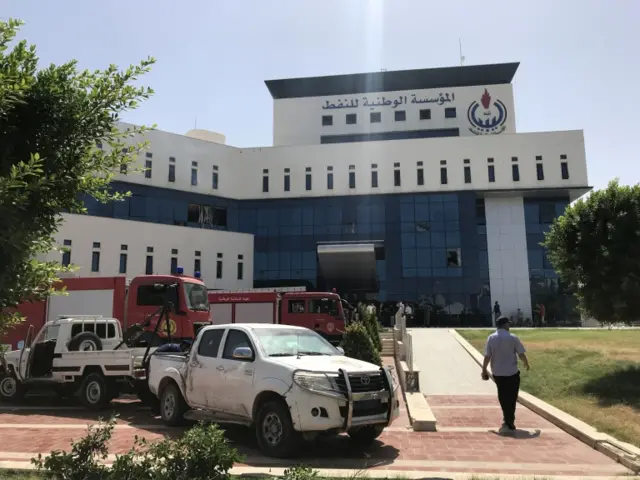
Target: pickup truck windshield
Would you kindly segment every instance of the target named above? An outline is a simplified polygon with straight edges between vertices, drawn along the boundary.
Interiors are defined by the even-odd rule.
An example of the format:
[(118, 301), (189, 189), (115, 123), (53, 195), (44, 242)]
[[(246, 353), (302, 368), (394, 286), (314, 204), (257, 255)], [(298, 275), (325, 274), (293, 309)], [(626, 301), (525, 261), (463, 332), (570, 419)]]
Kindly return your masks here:
[(208, 311), (209, 307), (207, 290), (204, 285), (193, 283), (184, 283), (185, 300), (188, 309), (194, 311)]
[(256, 328), (254, 332), (267, 356), (321, 355), (341, 355), (341, 353), (327, 341), (316, 333), (310, 330), (286, 329)]

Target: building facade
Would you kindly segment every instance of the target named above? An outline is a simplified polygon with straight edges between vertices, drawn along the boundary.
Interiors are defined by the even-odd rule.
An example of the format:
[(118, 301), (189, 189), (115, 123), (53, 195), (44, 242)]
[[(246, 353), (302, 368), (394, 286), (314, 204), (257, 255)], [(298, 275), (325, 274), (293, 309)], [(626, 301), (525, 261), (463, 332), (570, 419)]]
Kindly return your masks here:
[[(87, 199), (88, 216), (68, 216), (57, 239), (83, 245), (86, 252), (80, 267), (86, 271), (93, 242), (111, 242), (109, 260), (114, 262), (127, 234), (143, 259), (151, 240), (163, 238), (157, 274), (173, 268), (178, 261), (188, 271), (198, 265), (209, 288), (235, 288), (304, 285), (312, 289), (335, 289), (351, 299), (374, 299), (391, 304), (401, 301), (418, 306), (420, 322), (441, 322), (477, 325), (490, 323), (491, 304), (498, 301), (504, 314), (531, 317), (536, 304), (545, 303), (548, 319), (565, 320), (573, 315), (570, 292), (565, 292), (539, 243), (552, 222), (569, 203), (589, 190), (582, 131), (516, 133), (512, 79), (518, 63), (266, 81), (274, 102), (274, 146), (248, 149), (226, 146), (221, 135), (196, 130), (182, 136), (155, 130), (144, 135), (151, 145), (135, 164), (145, 171), (119, 172), (112, 188), (133, 193), (126, 201), (104, 205)], [(220, 254), (230, 277), (216, 275)], [(232, 266), (243, 260), (242, 279)], [(91, 221), (104, 225), (100, 239)], [(140, 259), (136, 272), (149, 271)], [(196, 250), (202, 260), (196, 265)]]

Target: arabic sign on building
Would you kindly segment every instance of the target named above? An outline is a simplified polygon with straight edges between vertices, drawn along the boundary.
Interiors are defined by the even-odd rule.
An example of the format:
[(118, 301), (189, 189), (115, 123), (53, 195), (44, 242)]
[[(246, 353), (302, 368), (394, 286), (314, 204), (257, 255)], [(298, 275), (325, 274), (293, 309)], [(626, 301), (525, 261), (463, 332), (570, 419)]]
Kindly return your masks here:
[(433, 104), (442, 105), (446, 103), (451, 103), (455, 101), (455, 93), (444, 92), (432, 97), (421, 97), (415, 94), (407, 95), (402, 95), (395, 97), (378, 96), (374, 97), (364, 96), (360, 98), (342, 99), (337, 99), (334, 101), (327, 101), (322, 107), (323, 110), (352, 108), (365, 107), (389, 107), (396, 108), (401, 105), (418, 104)]

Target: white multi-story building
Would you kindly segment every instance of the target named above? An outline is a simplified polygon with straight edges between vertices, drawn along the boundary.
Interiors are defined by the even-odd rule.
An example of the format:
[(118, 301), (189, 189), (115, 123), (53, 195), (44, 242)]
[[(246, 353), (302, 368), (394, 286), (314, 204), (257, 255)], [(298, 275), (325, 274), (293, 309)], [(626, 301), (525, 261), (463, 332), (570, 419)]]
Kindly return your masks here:
[(119, 174), (113, 188), (133, 192), (127, 201), (104, 205), (87, 200), (90, 216), (68, 216), (56, 239), (71, 246), (71, 262), (81, 265), (81, 274), (97, 275), (163, 273), (180, 264), (187, 270), (200, 269), (209, 288), (300, 285), (316, 289), (336, 288), (345, 295), (396, 303), (401, 300), (444, 314), (430, 318), (461, 319), (469, 324), (487, 322), (493, 303), (498, 300), (503, 314), (531, 316), (535, 304), (545, 303), (548, 319), (571, 316), (570, 297), (564, 294), (540, 244), (544, 233), (566, 205), (589, 190), (582, 131), (516, 133), (512, 79), (519, 64), (501, 64), (266, 81), (274, 102), (274, 147), (238, 148), (225, 145), (223, 135), (197, 130), (183, 136), (156, 130), (146, 134), (151, 147), (138, 161), (144, 172)]

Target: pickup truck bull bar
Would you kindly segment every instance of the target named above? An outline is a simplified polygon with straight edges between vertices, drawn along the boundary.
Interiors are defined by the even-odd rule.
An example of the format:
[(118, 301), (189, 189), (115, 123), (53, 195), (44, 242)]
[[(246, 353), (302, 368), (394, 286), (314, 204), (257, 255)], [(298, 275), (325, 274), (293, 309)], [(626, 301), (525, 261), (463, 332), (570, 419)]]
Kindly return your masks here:
[[(354, 402), (364, 400), (384, 399), (387, 395), (380, 394), (385, 392), (378, 391), (364, 392), (353, 392), (347, 372), (343, 369), (339, 369), (339, 373), (342, 377), (345, 383), (346, 389), (346, 414), (344, 420), (343, 429), (344, 433), (351, 429), (353, 422), (353, 410)], [(382, 374), (388, 389), (388, 409), (387, 409), (385, 426), (388, 426), (392, 420), (393, 410), (396, 399), (394, 395), (394, 389), (392, 376), (387, 368), (381, 366), (380, 373)]]

